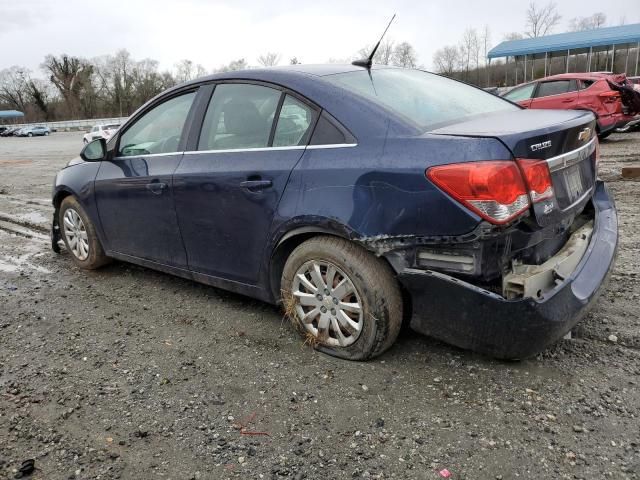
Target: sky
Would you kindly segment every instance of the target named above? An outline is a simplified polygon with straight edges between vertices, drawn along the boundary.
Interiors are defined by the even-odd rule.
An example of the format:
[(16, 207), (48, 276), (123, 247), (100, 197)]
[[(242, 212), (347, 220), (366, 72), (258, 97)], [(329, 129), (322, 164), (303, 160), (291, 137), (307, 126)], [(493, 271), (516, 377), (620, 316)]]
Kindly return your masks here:
[[(482, 30), (486, 24), (490, 28), (492, 45), (498, 44), (508, 32), (525, 31), (525, 12), (530, 0), (416, 0), (412, 1), (346, 0), (269, 0), (61, 0), (0, 0), (0, 70), (16, 64), (32, 69), (37, 76), (44, 55), (65, 53), (86, 58), (100, 57), (125, 47), (136, 60), (151, 58), (159, 61), (161, 69), (172, 69), (179, 60), (188, 59), (203, 65), (208, 71), (239, 58), (245, 58), (250, 65), (258, 65), (257, 56), (271, 51), (281, 54), (283, 64), (295, 56), (303, 63), (323, 63), (331, 59), (349, 59), (362, 47), (376, 42), (394, 12), (397, 16), (386, 37), (397, 42), (407, 41), (415, 47), (419, 64), (431, 69), (433, 53), (444, 45), (459, 43), (467, 26)], [(601, 11), (607, 15), (607, 24), (640, 23), (639, 0), (614, 2), (598, 0), (558, 0), (557, 5), (563, 20), (553, 33), (565, 31), (571, 19)]]

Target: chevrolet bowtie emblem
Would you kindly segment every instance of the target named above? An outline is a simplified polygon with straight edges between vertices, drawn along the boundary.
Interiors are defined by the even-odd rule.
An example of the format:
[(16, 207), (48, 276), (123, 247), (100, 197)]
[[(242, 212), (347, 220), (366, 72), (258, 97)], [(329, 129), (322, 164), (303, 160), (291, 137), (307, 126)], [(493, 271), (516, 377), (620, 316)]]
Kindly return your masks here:
[(591, 130), (588, 126), (587, 128), (585, 128), (579, 132), (578, 137), (579, 141), (585, 141), (591, 138)]

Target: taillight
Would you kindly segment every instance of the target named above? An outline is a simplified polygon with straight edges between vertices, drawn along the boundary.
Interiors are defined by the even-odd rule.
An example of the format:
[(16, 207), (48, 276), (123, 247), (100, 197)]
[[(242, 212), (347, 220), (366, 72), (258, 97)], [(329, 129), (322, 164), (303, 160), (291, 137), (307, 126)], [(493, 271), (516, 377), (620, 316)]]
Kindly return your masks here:
[(543, 160), (516, 159), (522, 171), (529, 193), (531, 201), (534, 203), (553, 197), (554, 194), (551, 177), (547, 162)]
[(474, 162), (444, 165), (429, 168), (426, 173), (427, 178), (458, 201), (488, 221), (494, 224), (504, 224), (513, 219), (529, 208), (530, 204), (525, 183), (516, 163), (512, 161), (481, 161)]

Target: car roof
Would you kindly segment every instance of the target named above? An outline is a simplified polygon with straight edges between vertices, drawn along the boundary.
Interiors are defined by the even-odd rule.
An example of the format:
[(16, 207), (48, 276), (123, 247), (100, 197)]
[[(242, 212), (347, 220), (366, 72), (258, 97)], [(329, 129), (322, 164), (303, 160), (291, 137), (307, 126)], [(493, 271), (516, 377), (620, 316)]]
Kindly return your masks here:
[(567, 73), (554, 75), (539, 79), (537, 81), (561, 80), (566, 79), (594, 80), (599, 80), (608, 77), (613, 76), (612, 74), (603, 72), (577, 72), (575, 73)]
[[(294, 65), (278, 66), (261, 68), (254, 68), (217, 73), (192, 80), (176, 86), (181, 87), (203, 83), (210, 81), (236, 79), (250, 79), (267, 81), (299, 79), (305, 77), (322, 77), (341, 73), (345, 73), (364, 70), (364, 68), (348, 64), (314, 64), (302, 65), (298, 64)], [(375, 65), (371, 67), (376, 70), (383, 69), (400, 69), (401, 67), (390, 66), (386, 65)]]

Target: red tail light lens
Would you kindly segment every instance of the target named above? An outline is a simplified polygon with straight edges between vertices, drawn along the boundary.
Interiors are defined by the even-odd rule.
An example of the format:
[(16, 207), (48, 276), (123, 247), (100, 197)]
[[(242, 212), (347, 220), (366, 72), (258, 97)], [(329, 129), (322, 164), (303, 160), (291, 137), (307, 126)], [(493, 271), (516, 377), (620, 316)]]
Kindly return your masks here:
[(551, 197), (554, 195), (551, 177), (547, 162), (542, 160), (517, 159), (518, 163), (522, 171), (524, 178), (529, 190), (529, 194), (532, 202), (535, 203)]
[(494, 224), (504, 224), (513, 219), (529, 208), (529, 199), (524, 181), (516, 163), (512, 161), (483, 161), (475, 162), (454, 164), (432, 167), (427, 170), (426, 175), (428, 179), (455, 199), (488, 221)]

